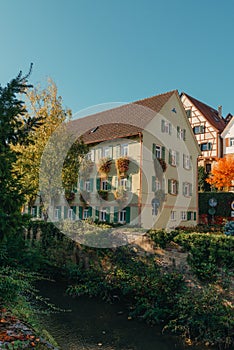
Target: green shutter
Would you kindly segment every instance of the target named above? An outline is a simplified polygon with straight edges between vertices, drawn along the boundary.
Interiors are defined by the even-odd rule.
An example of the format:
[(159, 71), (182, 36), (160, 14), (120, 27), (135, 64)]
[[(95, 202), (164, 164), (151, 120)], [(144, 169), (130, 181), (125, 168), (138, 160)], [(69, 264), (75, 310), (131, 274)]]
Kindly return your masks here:
[(163, 120), (161, 120), (161, 130), (164, 134), (165, 130), (165, 121)]
[(113, 158), (113, 146), (109, 146), (110, 152), (110, 158)]
[(180, 136), (180, 128), (181, 127), (177, 126), (177, 138), (181, 137)]
[(110, 220), (110, 207), (107, 207), (106, 210), (106, 222), (108, 222), (109, 224)]
[(127, 207), (125, 208), (126, 212), (126, 223), (130, 223), (130, 207)]
[(188, 221), (191, 220), (191, 211), (188, 211), (187, 214), (187, 219)]
[(127, 186), (126, 186), (128, 191), (131, 191), (132, 189), (132, 175), (129, 175), (127, 179)]
[(32, 207), (28, 206), (28, 214), (31, 215), (31, 208)]
[(79, 219), (83, 219), (83, 207), (79, 206)]
[(192, 196), (192, 184), (190, 182), (189, 187), (189, 195)]
[(180, 182), (176, 181), (176, 194), (180, 193), (179, 192), (179, 183)]
[(156, 176), (152, 176), (152, 192), (155, 192), (156, 190)]
[(165, 160), (165, 146), (163, 146), (161, 147), (162, 151), (162, 159)]
[(182, 183), (182, 189), (184, 197), (185, 195), (185, 182)]
[(114, 223), (117, 223), (118, 221), (118, 210), (119, 208), (118, 207), (114, 207)]
[(71, 206), (72, 212), (73, 210), (72, 214), (72, 218), (75, 219), (76, 217), (76, 206)]
[(100, 178), (96, 178), (96, 190), (99, 191), (100, 189), (101, 183), (101, 179)]
[(153, 143), (152, 148), (152, 159), (156, 159), (156, 144)]
[(171, 179), (168, 179), (168, 193), (171, 193)]
[(183, 140), (186, 141), (186, 129), (184, 129), (183, 132)]
[(112, 188), (112, 177), (108, 177), (107, 185), (107, 189), (109, 192)]
[(99, 221), (99, 212), (98, 207), (96, 207), (95, 212), (95, 220)]
[(66, 219), (68, 215), (68, 210), (67, 206), (64, 206), (64, 219)]
[(192, 156), (190, 156), (190, 160), (189, 169), (193, 168), (192, 167)]
[(171, 135), (172, 131), (172, 126), (170, 122), (169, 124), (169, 135)]
[(80, 179), (80, 190), (82, 191), (84, 186), (84, 182), (83, 179)]
[(88, 216), (91, 217), (92, 217), (92, 207), (89, 207), (88, 210)]
[(60, 221), (61, 217), (61, 213), (62, 215), (61, 210), (61, 206), (57, 206), (58, 212), (58, 218)]
[(176, 151), (176, 165), (179, 166), (179, 153), (180, 152)]
[(198, 213), (194, 212), (194, 220), (196, 221), (197, 214)]
[(93, 185), (94, 179), (92, 178), (90, 178), (90, 192), (93, 192)]
[(168, 161), (171, 166), (172, 163), (172, 151), (173, 150), (169, 149), (169, 156)]
[(42, 207), (40, 205), (39, 210), (39, 217), (42, 218)]

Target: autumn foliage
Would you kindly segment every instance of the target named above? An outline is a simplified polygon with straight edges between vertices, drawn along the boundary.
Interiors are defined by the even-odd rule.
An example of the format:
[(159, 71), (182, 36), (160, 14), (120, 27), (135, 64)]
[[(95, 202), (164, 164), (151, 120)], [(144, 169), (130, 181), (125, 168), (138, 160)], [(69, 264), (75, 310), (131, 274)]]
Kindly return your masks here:
[(223, 158), (218, 159), (211, 172), (209, 178), (205, 180), (212, 186), (218, 189), (219, 190), (224, 190), (229, 191), (232, 186), (234, 186), (234, 157), (230, 155), (230, 156)]

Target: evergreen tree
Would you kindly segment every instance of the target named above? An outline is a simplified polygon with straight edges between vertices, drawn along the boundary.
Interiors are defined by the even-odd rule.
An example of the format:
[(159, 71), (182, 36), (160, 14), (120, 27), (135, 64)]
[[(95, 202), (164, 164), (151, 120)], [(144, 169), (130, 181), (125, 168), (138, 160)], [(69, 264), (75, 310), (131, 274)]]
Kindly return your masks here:
[(24, 118), (26, 111), (23, 100), (22, 102), (18, 96), (25, 94), (27, 90), (31, 87), (28, 83), (28, 78), (31, 71), (31, 67), (29, 74), (25, 76), (22, 76), (22, 72), (14, 79), (9, 82), (4, 89), (0, 84), (0, 240), (7, 234), (14, 234), (22, 231), (23, 219), (24, 219), (21, 214), (21, 210), (24, 200), (24, 194), (20, 182), (20, 176), (14, 168), (14, 165), (17, 159), (17, 153), (12, 147), (12, 145), (28, 143), (28, 136), (31, 131), (37, 127), (40, 121), (40, 118)]

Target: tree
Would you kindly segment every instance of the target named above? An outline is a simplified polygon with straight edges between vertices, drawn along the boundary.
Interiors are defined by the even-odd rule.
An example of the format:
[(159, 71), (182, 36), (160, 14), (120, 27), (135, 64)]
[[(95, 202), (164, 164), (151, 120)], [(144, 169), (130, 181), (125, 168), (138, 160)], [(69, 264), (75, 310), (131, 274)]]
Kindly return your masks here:
[[(71, 191), (77, 182), (77, 178), (80, 161), (79, 155), (84, 155), (87, 151), (86, 147), (79, 139), (70, 147), (69, 151), (65, 150), (66, 139), (69, 135), (66, 136), (66, 124), (71, 118), (71, 113), (70, 109), (65, 109), (62, 104), (62, 99), (58, 94), (56, 84), (49, 78), (48, 85), (45, 89), (35, 88), (27, 93), (27, 100), (28, 112), (25, 117), (28, 120), (33, 117), (41, 118), (41, 125), (29, 135), (31, 143), (27, 146), (19, 143), (14, 148), (20, 155), (14, 168), (21, 174), (21, 184), (25, 191), (25, 199), (29, 206), (33, 205), (38, 195), (40, 171), (42, 157), (46, 146), (50, 148), (49, 159), (46, 159), (47, 164), (44, 163), (47, 167), (46, 175), (50, 176), (54, 179), (53, 173), (57, 171), (57, 163), (61, 152), (66, 151), (67, 155), (63, 165), (62, 180), (63, 188), (67, 191)], [(56, 191), (50, 195), (55, 196), (59, 190), (54, 182), (52, 186), (46, 178), (43, 184), (43, 188), (48, 192), (53, 187)], [(55, 144), (48, 142), (53, 135), (57, 135)], [(40, 182), (45, 179), (40, 178)]]
[(211, 172), (209, 177), (206, 181), (212, 186), (218, 189), (218, 190), (222, 190), (229, 191), (230, 189), (234, 184), (234, 157), (230, 155), (224, 158), (222, 158), (218, 159)]
[(14, 167), (15, 162), (17, 161), (18, 153), (14, 150), (14, 146), (18, 144), (23, 146), (29, 143), (28, 135), (39, 126), (40, 117), (33, 117), (25, 118), (27, 112), (24, 105), (24, 102), (18, 99), (18, 94), (25, 94), (31, 86), (26, 83), (30, 73), (23, 77), (21, 71), (18, 76), (9, 82), (4, 89), (0, 84), (0, 193), (1, 197), (0, 204), (0, 236), (1, 240), (6, 234), (14, 234), (21, 231), (22, 233), (23, 222), (23, 218), (20, 211), (24, 200), (24, 194), (20, 182), (20, 174)]
[(205, 172), (205, 167), (201, 166), (198, 166), (198, 189), (200, 192), (209, 191), (210, 191), (210, 186), (206, 181), (206, 180), (208, 177), (208, 175), (206, 171)]

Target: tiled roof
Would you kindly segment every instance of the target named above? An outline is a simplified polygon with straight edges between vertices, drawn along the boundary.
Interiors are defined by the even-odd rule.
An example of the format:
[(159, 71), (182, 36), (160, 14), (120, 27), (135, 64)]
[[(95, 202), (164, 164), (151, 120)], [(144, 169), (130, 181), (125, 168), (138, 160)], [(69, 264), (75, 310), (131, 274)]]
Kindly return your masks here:
[(136, 135), (138, 135), (161, 109), (173, 94), (178, 92), (175, 90), (173, 91), (158, 95), (138, 101), (105, 111), (90, 115), (85, 117), (70, 121), (68, 124), (68, 129), (75, 135), (82, 136), (85, 143), (89, 144), (102, 141)]
[(224, 119), (219, 117), (219, 112), (206, 104), (192, 97), (185, 93), (182, 93), (182, 95), (185, 95), (192, 103), (203, 115), (213, 127), (214, 127), (219, 131), (223, 131), (223, 130), (225, 127), (225, 123)]

